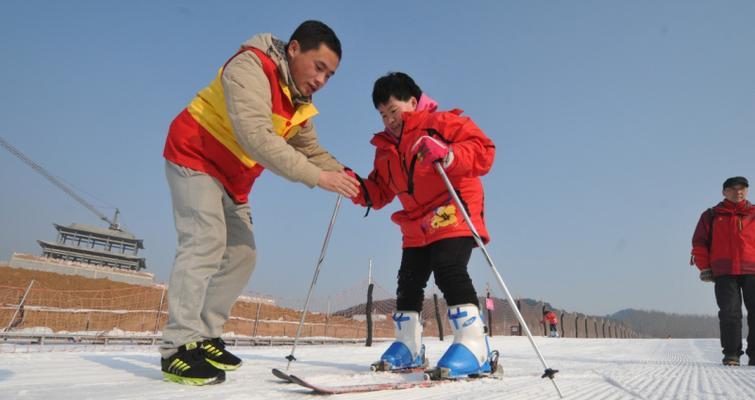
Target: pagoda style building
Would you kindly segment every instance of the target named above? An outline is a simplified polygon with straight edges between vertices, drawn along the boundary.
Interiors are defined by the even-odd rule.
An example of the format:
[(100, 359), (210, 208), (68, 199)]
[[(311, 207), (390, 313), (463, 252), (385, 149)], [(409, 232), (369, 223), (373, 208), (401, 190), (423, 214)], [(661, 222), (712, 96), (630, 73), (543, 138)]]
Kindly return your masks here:
[(38, 240), (43, 252), (42, 256), (50, 258), (136, 271), (140, 271), (146, 268), (145, 258), (138, 257), (138, 251), (144, 248), (142, 239), (138, 239), (132, 234), (124, 230), (99, 228), (78, 224), (64, 226), (53, 224), (58, 232), (57, 243)]

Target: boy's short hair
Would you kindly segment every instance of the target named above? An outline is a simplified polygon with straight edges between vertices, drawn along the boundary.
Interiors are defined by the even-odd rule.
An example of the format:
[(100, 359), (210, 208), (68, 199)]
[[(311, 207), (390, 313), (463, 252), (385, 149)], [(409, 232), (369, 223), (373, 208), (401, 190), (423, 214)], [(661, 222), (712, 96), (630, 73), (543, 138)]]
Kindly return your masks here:
[(377, 79), (374, 85), (372, 95), (373, 104), (376, 109), (381, 105), (386, 103), (391, 96), (401, 101), (406, 101), (413, 97), (419, 101), (423, 91), (420, 88), (409, 75), (401, 72), (391, 72)]
[(340, 41), (333, 30), (323, 22), (315, 20), (307, 20), (300, 24), (293, 33), (289, 39), (289, 43), (295, 39), (300, 45), (300, 50), (303, 52), (319, 48), (321, 44), (324, 44), (337, 55), (340, 61), (342, 54), (342, 50)]

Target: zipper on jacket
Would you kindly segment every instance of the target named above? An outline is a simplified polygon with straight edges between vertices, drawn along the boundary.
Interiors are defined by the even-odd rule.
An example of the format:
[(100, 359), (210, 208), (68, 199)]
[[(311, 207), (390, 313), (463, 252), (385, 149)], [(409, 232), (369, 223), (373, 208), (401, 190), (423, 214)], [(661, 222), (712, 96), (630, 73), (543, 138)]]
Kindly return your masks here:
[[(417, 201), (413, 193), (413, 183), (411, 179), (410, 173), (407, 169), (405, 162), (405, 157), (400, 151), (399, 147), (401, 139), (399, 137), (399, 143), (395, 144), (397, 154), (399, 159), (399, 163), (401, 166), (402, 172), (406, 175), (407, 186), (404, 192), (411, 196), (413, 200), (417, 203)], [(414, 163), (412, 163), (411, 171), (413, 172), (413, 167)], [(398, 187), (397, 183), (396, 185), (397, 189)]]
[(407, 187), (408, 194), (413, 195), (414, 186), (413, 179), (414, 172), (417, 159), (416, 155), (412, 158), (408, 172)]
[(400, 189), (396, 181), (394, 181), (393, 176), (391, 170), (390, 159), (386, 160), (386, 164), (387, 162), (388, 179), (389, 185), (392, 185), (395, 189), (396, 192), (400, 192)]
[[(403, 139), (403, 131), (405, 127), (405, 124), (402, 126), (400, 135), (399, 135), (397, 143), (394, 144), (398, 156), (402, 171), (405, 174), (407, 182), (406, 193), (410, 196), (415, 203), (419, 203), (418, 202), (413, 193), (413, 177), (414, 161), (416, 158), (416, 156), (414, 157), (409, 171), (407, 171), (406, 160), (403, 154), (400, 150), (400, 146)], [(396, 185), (397, 189), (398, 187), (397, 183)], [(390, 174), (390, 167), (389, 172)]]

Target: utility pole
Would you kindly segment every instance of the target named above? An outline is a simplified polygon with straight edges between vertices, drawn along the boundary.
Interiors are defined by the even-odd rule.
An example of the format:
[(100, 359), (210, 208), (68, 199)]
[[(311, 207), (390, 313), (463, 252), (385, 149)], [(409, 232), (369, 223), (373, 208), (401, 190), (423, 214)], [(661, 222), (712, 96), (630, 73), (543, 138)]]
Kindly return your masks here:
[(443, 324), (440, 312), (437, 292), (434, 288), (433, 293), (433, 298), (435, 309), (435, 313), (436, 323), (438, 328), (438, 332), (439, 340), (442, 341), (444, 340), (444, 333)]
[(488, 336), (491, 337), (493, 336), (493, 322), (492, 311), (494, 308), (493, 301), (491, 298), (489, 281), (486, 285), (486, 305), (488, 317)]
[(368, 276), (368, 287), (367, 296), (366, 311), (367, 333), (366, 341), (365, 345), (369, 348), (372, 344), (373, 334), (372, 307), (373, 309), (373, 293), (374, 285), (372, 282), (372, 258), (369, 259)]

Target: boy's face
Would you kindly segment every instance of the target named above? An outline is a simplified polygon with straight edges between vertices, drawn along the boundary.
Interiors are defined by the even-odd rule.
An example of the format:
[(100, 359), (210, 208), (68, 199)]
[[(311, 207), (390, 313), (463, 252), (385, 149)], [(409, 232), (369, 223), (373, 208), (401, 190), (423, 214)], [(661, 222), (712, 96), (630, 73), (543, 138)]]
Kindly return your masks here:
[(378, 110), (385, 126), (390, 132), (397, 136), (401, 134), (403, 124), (402, 115), (405, 112), (410, 112), (415, 110), (417, 105), (417, 100), (415, 97), (411, 97), (407, 100), (397, 100), (394, 96), (390, 96), (388, 101), (378, 106)]
[(310, 96), (323, 87), (335, 72), (338, 66), (340, 61), (336, 53), (325, 45), (321, 43), (319, 48), (302, 52), (298, 42), (294, 40), (289, 44), (288, 51), (289, 68), (296, 87), (303, 96)]
[(734, 185), (723, 190), (723, 194), (726, 199), (734, 203), (738, 203), (747, 198), (748, 188), (743, 185)]

